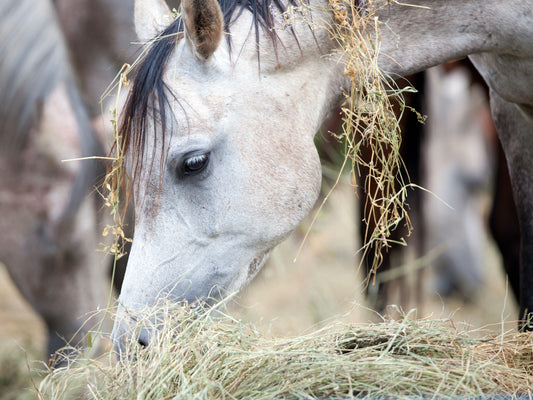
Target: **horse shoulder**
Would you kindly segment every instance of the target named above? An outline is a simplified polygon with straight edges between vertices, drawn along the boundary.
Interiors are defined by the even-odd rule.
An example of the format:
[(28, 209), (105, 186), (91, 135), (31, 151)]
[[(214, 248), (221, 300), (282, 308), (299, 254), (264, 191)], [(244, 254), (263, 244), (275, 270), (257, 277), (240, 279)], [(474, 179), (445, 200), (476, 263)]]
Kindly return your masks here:
[(470, 56), (472, 61), (487, 83), (490, 88), (505, 100), (509, 102), (522, 105), (526, 108), (530, 108), (530, 114), (533, 114), (533, 81), (531, 78), (533, 75), (533, 54), (516, 55), (512, 54), (488, 53), (483, 53)]

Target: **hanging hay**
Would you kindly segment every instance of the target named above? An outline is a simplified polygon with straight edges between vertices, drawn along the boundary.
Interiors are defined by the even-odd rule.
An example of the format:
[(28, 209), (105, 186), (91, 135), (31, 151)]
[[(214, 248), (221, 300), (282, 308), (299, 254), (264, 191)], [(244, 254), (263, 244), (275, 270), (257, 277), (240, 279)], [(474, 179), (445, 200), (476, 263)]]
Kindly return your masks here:
[(407, 315), (400, 320), (368, 325), (334, 324), (302, 337), (281, 339), (262, 336), (253, 325), (227, 318), (211, 318), (207, 311), (167, 307), (159, 308), (160, 332), (144, 350), (131, 342), (121, 363), (114, 362), (114, 353), (105, 354), (97, 360), (70, 359), (67, 366), (51, 371), (40, 384), (39, 398), (53, 400), (74, 399), (220, 399), (403, 398), (478, 398), (483, 397), (530, 398), (533, 394), (533, 335), (513, 333), (498, 336), (486, 336), (475, 339), (472, 332), (457, 328), (449, 320), (414, 320)]
[[(400, 4), (393, 0), (373, 0), (361, 2), (340, 0), (330, 0), (334, 25), (328, 28), (333, 39), (337, 42), (341, 56), (345, 63), (345, 75), (350, 84), (349, 89), (345, 94), (345, 102), (343, 108), (343, 132), (339, 138), (344, 141), (346, 156), (351, 160), (353, 181), (355, 186), (359, 176), (365, 176), (365, 180), (359, 183), (367, 197), (367, 202), (362, 213), (367, 229), (365, 233), (362, 260), (368, 255), (372, 255), (372, 273), (368, 278), (375, 277), (376, 270), (381, 265), (383, 258), (382, 252), (395, 244), (406, 245), (405, 238), (393, 243), (390, 238), (391, 234), (402, 222), (406, 225), (408, 235), (413, 230), (406, 208), (407, 189), (415, 186), (403, 179), (408, 178), (400, 153), (401, 137), (399, 122), (405, 111), (415, 112), (420, 122), (424, 122), (425, 117), (406, 105), (403, 95), (407, 92), (417, 92), (414, 88), (407, 86), (401, 89), (395, 83), (393, 79), (383, 73), (378, 66), (378, 57), (380, 53), (380, 22), (376, 12), (392, 3)], [(370, 154), (370, 158), (365, 158), (362, 154)]]
[[(378, 268), (383, 262), (383, 251), (387, 251), (393, 244), (406, 245), (405, 237), (391, 241), (391, 234), (401, 223), (405, 224), (407, 235), (411, 233), (412, 227), (407, 211), (406, 199), (408, 188), (419, 188), (408, 181), (408, 175), (402, 160), (400, 151), (402, 139), (399, 122), (406, 111), (415, 113), (420, 123), (424, 123), (425, 117), (405, 103), (404, 94), (408, 92), (415, 93), (416, 89), (410, 86), (399, 88), (394, 80), (381, 71), (378, 65), (378, 58), (380, 54), (380, 21), (377, 15), (379, 11), (392, 3), (409, 7), (394, 0), (373, 0), (361, 1), (329, 0), (328, 16), (333, 14), (333, 22), (320, 20), (307, 0), (300, 0), (298, 6), (289, 6), (287, 11), (281, 16), (281, 29), (285, 30), (302, 21), (315, 30), (326, 30), (337, 44), (338, 50), (332, 57), (337, 57), (345, 64), (344, 73), (349, 87), (344, 93), (345, 100), (342, 107), (343, 132), (335, 137), (345, 145), (345, 160), (339, 173), (339, 178), (347, 164), (351, 164), (351, 172), (354, 187), (359, 186), (366, 195), (367, 202), (362, 212), (367, 229), (364, 235), (361, 261), (372, 259), (371, 272), (367, 281), (375, 277)], [(317, 215), (329, 197), (328, 193), (319, 209)], [(364, 176), (364, 182), (358, 182), (360, 176)]]

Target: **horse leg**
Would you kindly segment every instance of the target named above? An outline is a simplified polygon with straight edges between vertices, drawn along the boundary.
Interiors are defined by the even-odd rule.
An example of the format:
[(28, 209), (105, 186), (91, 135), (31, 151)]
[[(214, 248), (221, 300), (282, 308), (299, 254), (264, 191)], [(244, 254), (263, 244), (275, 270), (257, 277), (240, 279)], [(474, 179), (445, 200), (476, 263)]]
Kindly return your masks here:
[(514, 267), (519, 268), (520, 290), (520, 324), (524, 329), (533, 330), (531, 322), (533, 315), (533, 184), (532, 180), (533, 174), (533, 110), (529, 107), (524, 107), (507, 101), (491, 90), (491, 106), (493, 116), (506, 157), (521, 231), (521, 244), (520, 265)]
[(506, 158), (501, 146), (498, 142), (497, 155), (497, 168), (495, 180), (496, 181), (491, 212), (489, 221), (491, 233), (502, 255), (503, 265), (516, 301), (519, 302), (520, 290), (520, 280), (519, 271), (517, 267), (520, 262), (520, 234), (518, 217), (516, 211)]

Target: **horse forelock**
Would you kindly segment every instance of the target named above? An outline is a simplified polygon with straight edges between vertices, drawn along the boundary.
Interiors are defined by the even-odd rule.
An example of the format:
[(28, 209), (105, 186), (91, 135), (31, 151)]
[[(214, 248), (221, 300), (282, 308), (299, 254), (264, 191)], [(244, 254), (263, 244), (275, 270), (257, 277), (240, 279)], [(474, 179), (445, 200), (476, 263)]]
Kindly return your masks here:
[[(179, 16), (162, 32), (156, 40), (146, 45), (150, 47), (136, 68), (132, 86), (122, 113), (119, 129), (122, 151), (131, 157), (131, 167), (133, 172), (139, 172), (144, 166), (144, 150), (146, 139), (146, 133), (150, 117), (153, 121), (154, 133), (153, 142), (165, 143), (167, 119), (171, 99), (179, 103), (178, 97), (163, 80), (163, 72), (177, 43), (184, 36), (184, 28), (182, 20)], [(224, 31), (230, 33), (232, 24), (246, 11), (251, 12), (253, 29), (257, 46), (258, 67), (260, 68), (259, 41), (261, 30), (270, 37), (276, 50), (277, 35), (274, 28), (275, 22), (275, 14), (285, 12), (288, 5), (296, 6), (299, 0), (289, 0), (285, 4), (279, 0), (219, 0), (224, 19)], [(226, 39), (230, 52), (232, 46), (231, 35), (227, 34)], [(160, 168), (163, 168), (164, 159), (160, 159)]]

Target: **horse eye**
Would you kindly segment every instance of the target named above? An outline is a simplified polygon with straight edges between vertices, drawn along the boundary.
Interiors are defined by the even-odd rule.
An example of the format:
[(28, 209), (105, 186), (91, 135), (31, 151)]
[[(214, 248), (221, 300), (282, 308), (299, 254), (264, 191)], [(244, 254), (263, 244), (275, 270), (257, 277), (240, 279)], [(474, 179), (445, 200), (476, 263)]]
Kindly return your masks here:
[(209, 152), (204, 154), (199, 154), (191, 156), (187, 158), (183, 161), (182, 167), (182, 171), (183, 175), (189, 175), (196, 174), (200, 172), (205, 169), (208, 164), (209, 160)]

